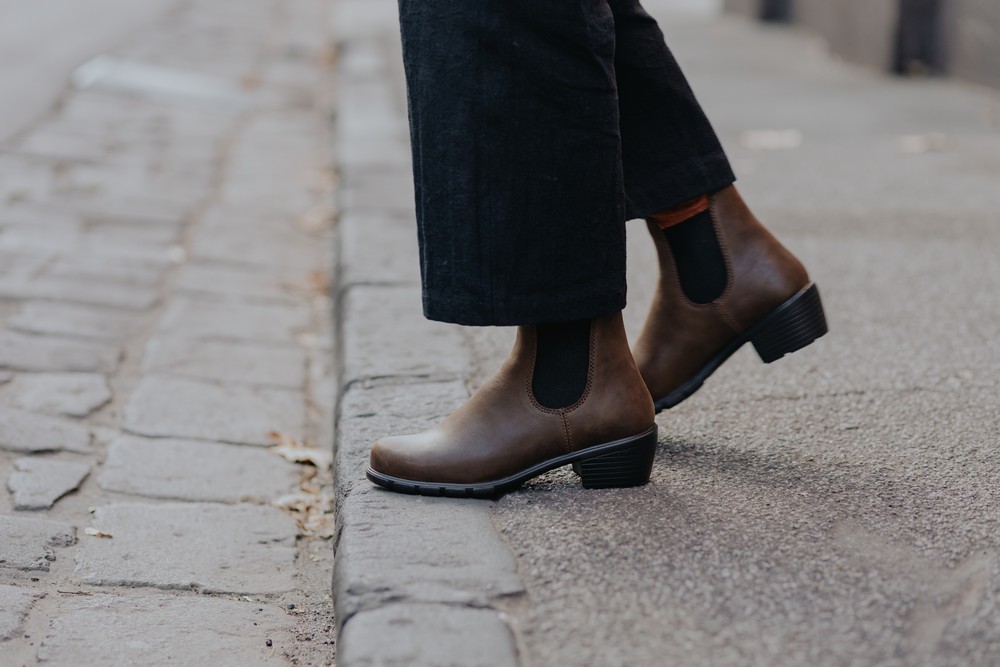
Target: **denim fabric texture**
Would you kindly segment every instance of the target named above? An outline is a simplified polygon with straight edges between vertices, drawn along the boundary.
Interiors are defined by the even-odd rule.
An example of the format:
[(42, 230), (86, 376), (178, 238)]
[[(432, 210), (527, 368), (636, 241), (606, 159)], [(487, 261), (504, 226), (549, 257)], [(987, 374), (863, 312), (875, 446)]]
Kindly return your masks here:
[(625, 307), (625, 222), (722, 188), (735, 180), (720, 144), (670, 51), (656, 22), (633, 0), (398, 0), (409, 106), (424, 312), (431, 319), (469, 325), (517, 325), (591, 318), (612, 313)]

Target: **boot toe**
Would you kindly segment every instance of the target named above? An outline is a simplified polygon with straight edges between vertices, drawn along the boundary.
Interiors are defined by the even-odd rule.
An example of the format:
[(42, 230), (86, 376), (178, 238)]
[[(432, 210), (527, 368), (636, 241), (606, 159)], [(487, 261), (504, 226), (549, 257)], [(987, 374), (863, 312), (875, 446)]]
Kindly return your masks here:
[(405, 436), (393, 436), (379, 439), (372, 445), (369, 464), (372, 470), (380, 473), (397, 477), (402, 477), (401, 472), (406, 466), (402, 464), (401, 456), (405, 448)]

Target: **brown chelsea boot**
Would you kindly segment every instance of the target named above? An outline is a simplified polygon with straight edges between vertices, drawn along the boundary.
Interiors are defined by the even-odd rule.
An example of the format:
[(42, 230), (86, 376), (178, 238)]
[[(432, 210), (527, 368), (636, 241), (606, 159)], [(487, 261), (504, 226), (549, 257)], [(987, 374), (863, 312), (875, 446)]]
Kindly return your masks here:
[(513, 352), (497, 373), (460, 408), (429, 432), (383, 438), (373, 444), (367, 476), (372, 482), (388, 489), (409, 493), (469, 497), (491, 497), (519, 487), (524, 481), (563, 465), (573, 464), (586, 488), (634, 487), (648, 482), (657, 442), (653, 403), (630, 352), (620, 313), (591, 321), (587, 383), (582, 395), (573, 405), (560, 409), (543, 408), (531, 390), (536, 351), (535, 327), (519, 326)]
[(818, 290), (802, 265), (752, 214), (734, 187), (730, 186), (709, 197), (711, 218), (725, 261), (728, 282), (720, 297), (708, 304), (695, 304), (684, 294), (670, 245), (659, 227), (651, 221), (647, 223), (659, 255), (660, 279), (650, 312), (634, 350), (636, 362), (655, 402), (657, 412), (675, 406), (694, 393), (717, 368), (746, 342), (752, 343), (763, 361), (768, 364), (808, 345), (828, 331)]

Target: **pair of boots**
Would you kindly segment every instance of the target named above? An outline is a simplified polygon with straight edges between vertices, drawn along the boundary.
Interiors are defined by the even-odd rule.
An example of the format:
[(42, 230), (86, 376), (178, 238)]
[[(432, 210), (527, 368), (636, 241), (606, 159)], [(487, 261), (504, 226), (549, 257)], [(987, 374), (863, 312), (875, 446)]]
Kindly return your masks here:
[(677, 405), (700, 387), (704, 380), (743, 344), (751, 342), (764, 362), (770, 363), (813, 342), (828, 331), (819, 295), (801, 263), (756, 220), (732, 185), (704, 200), (705, 209), (675, 224), (653, 215), (647, 222), (659, 255), (660, 279), (652, 307), (634, 351), (630, 351), (620, 313), (583, 322), (519, 327), (513, 352), (501, 368), (471, 399), (434, 429), (420, 434), (384, 438), (374, 443), (367, 475), (372, 482), (391, 490), (429, 495), (489, 497), (509, 491), (531, 478), (563, 465), (572, 464), (586, 488), (633, 487), (648, 482), (657, 443), (656, 412)]

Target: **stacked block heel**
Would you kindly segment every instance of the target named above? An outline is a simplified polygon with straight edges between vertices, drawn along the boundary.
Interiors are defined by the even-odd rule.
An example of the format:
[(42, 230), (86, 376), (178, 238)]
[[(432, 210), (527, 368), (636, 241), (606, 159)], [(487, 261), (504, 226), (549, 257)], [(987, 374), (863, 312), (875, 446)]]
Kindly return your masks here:
[(646, 484), (649, 480), (658, 440), (658, 430), (654, 429), (639, 440), (622, 449), (583, 460), (574, 464), (574, 470), (581, 476), (583, 487), (591, 489), (636, 487)]
[(766, 363), (771, 363), (810, 344), (827, 333), (828, 327), (817, 285), (812, 284), (772, 313), (751, 331), (749, 337), (762, 361)]

